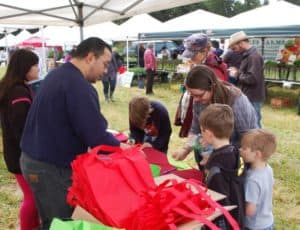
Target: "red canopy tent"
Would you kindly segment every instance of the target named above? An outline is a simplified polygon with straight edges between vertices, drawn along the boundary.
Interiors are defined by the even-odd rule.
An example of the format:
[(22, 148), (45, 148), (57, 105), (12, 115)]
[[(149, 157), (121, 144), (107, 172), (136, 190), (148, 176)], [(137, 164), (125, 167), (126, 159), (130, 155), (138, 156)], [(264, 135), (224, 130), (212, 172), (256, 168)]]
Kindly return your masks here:
[(29, 47), (43, 47), (43, 42), (45, 47), (48, 45), (46, 45), (46, 41), (47, 39), (36, 36), (34, 36), (32, 37), (27, 39), (19, 43), (18, 46)]
[(47, 45), (47, 40), (49, 40), (50, 39), (42, 38), (37, 36), (33, 36), (33, 37), (27, 39), (19, 43), (17, 46), (21, 47), (25, 47), (40, 48), (44, 46), (44, 47), (51, 48), (55, 48), (59, 51), (62, 51), (62, 46), (56, 46), (50, 45), (52, 46)]

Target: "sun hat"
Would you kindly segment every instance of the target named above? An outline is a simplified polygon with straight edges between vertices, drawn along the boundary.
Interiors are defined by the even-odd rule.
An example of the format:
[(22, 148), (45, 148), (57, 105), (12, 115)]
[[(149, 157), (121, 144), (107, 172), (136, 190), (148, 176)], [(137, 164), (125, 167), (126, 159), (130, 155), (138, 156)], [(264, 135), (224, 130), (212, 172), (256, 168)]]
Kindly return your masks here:
[(188, 37), (184, 40), (183, 44), (185, 48), (184, 52), (182, 54), (183, 57), (187, 58), (191, 58), (196, 55), (199, 51), (201, 51), (205, 48), (206, 48), (209, 41), (209, 40), (206, 34), (202, 33), (196, 33), (198, 34), (193, 34)]
[(244, 31), (240, 31), (238, 32), (237, 32), (231, 35), (229, 39), (229, 47), (230, 47), (235, 44), (241, 41), (246, 40), (252, 37), (247, 36), (247, 35)]

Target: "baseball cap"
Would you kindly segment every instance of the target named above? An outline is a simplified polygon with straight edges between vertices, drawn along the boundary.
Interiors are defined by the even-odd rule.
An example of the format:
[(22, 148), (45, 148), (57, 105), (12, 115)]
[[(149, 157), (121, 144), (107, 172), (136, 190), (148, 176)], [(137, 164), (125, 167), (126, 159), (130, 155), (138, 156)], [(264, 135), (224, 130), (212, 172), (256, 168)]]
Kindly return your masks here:
[(193, 34), (186, 38), (183, 43), (185, 50), (182, 55), (183, 57), (187, 58), (191, 58), (194, 56), (200, 51), (207, 47), (208, 42), (209, 40), (206, 34), (202, 33), (196, 33), (198, 34)]

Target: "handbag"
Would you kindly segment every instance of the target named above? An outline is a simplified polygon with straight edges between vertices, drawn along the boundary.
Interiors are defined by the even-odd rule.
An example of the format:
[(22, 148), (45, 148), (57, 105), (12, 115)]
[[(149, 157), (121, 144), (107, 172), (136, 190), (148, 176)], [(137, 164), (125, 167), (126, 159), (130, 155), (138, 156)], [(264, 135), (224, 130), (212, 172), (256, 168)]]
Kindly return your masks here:
[[(71, 163), (73, 172), (72, 177), (73, 181), (68, 193), (67, 200), (71, 206), (79, 205), (89, 212), (104, 224), (115, 227), (122, 228), (127, 225), (129, 215), (142, 205), (143, 200), (140, 199), (140, 192), (155, 188), (155, 183), (149, 165), (144, 155), (139, 146), (135, 146), (129, 149), (123, 150), (118, 147), (106, 146), (99, 146), (94, 148), (88, 153), (80, 155)], [(100, 150), (102, 154), (97, 154)], [(108, 152), (112, 154), (107, 155)]]
[(181, 105), (183, 94), (182, 94), (179, 101), (178, 105), (176, 109), (174, 120), (173, 124), (176, 126), (180, 126), (182, 125), (181, 112)]
[(227, 210), (215, 201), (207, 194), (207, 189), (202, 186), (201, 187), (199, 182), (192, 179), (180, 182), (175, 181), (177, 180), (167, 180), (165, 181), (153, 190), (144, 192), (141, 197), (144, 199), (144, 205), (140, 207), (137, 211), (132, 214), (132, 219), (131, 226), (127, 226), (126, 229), (131, 230), (150, 230), (154, 229), (159, 230), (168, 229), (175, 230), (179, 224), (185, 223), (193, 220), (197, 220), (213, 230), (218, 230), (219, 228), (211, 221), (206, 218), (218, 210), (222, 212), (234, 230), (240, 229), (236, 221), (231, 216)]
[(193, 99), (192, 97), (187, 95), (186, 90), (181, 96), (179, 102), (179, 103), (176, 109), (175, 116), (173, 124), (176, 126), (181, 126), (179, 133), (179, 137), (184, 138), (182, 137), (187, 137), (192, 123), (193, 113)]

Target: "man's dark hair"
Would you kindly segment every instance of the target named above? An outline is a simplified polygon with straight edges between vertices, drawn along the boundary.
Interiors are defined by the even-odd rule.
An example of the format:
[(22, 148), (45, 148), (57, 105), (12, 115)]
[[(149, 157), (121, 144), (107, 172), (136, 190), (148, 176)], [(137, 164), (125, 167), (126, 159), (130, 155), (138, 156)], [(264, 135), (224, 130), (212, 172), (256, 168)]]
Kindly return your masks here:
[(95, 37), (91, 37), (82, 41), (77, 47), (73, 57), (82, 58), (86, 57), (90, 52), (94, 53), (97, 58), (103, 54), (106, 47), (110, 52), (112, 52), (111, 48), (106, 42), (99, 38)]
[(220, 47), (220, 43), (216, 40), (212, 40), (211, 42), (213, 47), (217, 49), (221, 48)]

